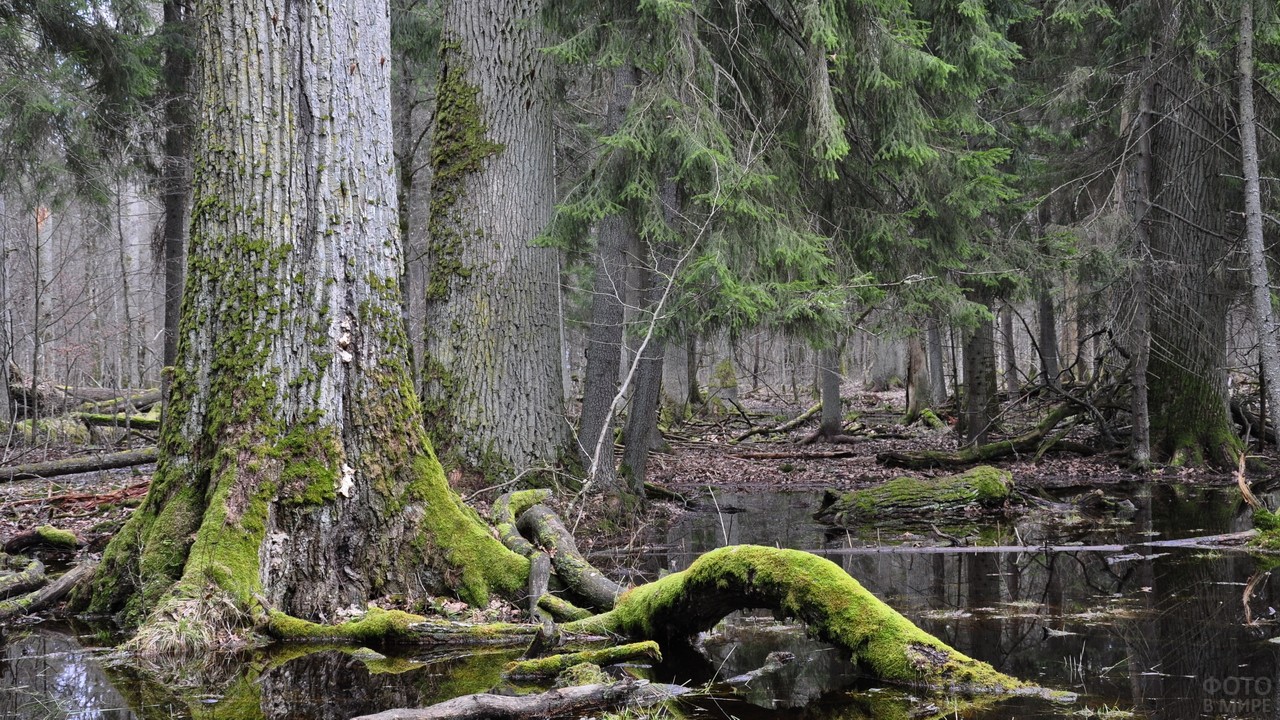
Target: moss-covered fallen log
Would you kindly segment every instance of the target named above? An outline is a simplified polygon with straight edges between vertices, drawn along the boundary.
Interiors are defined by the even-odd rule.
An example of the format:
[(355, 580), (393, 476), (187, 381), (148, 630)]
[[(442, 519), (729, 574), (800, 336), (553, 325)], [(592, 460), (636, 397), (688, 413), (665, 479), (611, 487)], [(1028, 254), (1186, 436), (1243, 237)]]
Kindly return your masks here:
[(46, 580), (44, 565), (38, 559), (18, 556), (2, 555), (0, 559), (0, 598), (6, 598), (35, 590), (43, 585)]
[(708, 552), (685, 570), (626, 592), (611, 612), (562, 626), (566, 632), (613, 633), (627, 638), (663, 641), (687, 638), (709, 629), (732, 611), (751, 608), (770, 609), (804, 621), (812, 634), (846, 652), (853, 661), (881, 680), (917, 686), (974, 693), (1005, 693), (1027, 688), (1025, 684), (947, 646), (886, 605), (831, 561), (801, 551), (755, 546), (731, 546)]
[(17, 617), (41, 611), (50, 607), (64, 599), (73, 589), (90, 578), (96, 567), (96, 563), (80, 563), (72, 568), (56, 579), (24, 595), (0, 601), (0, 621), (4, 621)]
[(851, 526), (886, 518), (929, 517), (959, 514), (976, 507), (993, 507), (1001, 505), (1008, 499), (1013, 488), (1012, 474), (989, 466), (978, 466), (960, 474), (937, 478), (900, 477), (872, 487), (846, 492), (828, 491), (815, 517), (828, 524)]
[(538, 603), (539, 608), (547, 612), (558, 622), (565, 622), (584, 619), (593, 615), (590, 611), (580, 608), (558, 596), (550, 594), (545, 594), (539, 598)]
[(77, 456), (58, 460), (0, 468), (0, 481), (8, 481), (46, 478), (72, 474), (129, 467), (156, 462), (158, 455), (155, 447), (99, 455)]
[(2, 547), (5, 553), (20, 553), (32, 548), (37, 548), (58, 551), (74, 551), (82, 544), (80, 540), (74, 533), (48, 525), (44, 525), (38, 528), (18, 533), (7, 540)]
[(579, 664), (588, 663), (602, 667), (625, 662), (642, 661), (656, 663), (661, 662), (662, 657), (658, 644), (652, 640), (597, 649), (592, 649), (537, 658), (513, 661), (504, 668), (504, 674), (513, 679), (526, 679), (553, 678), (572, 667)]

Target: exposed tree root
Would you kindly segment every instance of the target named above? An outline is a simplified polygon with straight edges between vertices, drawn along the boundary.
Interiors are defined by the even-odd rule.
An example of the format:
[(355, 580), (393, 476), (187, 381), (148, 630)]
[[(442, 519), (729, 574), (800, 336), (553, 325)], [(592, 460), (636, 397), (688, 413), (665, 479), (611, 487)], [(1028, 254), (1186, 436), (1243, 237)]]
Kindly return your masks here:
[(555, 513), (545, 506), (537, 505), (522, 513), (518, 522), (519, 529), (535, 539), (550, 555), (557, 575), (573, 594), (584, 600), (586, 604), (599, 610), (607, 610), (613, 607), (615, 600), (625, 588), (606, 577), (582, 556), (572, 536)]

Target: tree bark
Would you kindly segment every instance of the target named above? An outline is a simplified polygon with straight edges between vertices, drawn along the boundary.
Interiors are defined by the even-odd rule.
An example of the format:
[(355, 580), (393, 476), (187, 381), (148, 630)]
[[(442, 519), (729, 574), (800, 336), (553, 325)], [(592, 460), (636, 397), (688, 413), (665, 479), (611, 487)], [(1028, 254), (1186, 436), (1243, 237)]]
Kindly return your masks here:
[(556, 464), (559, 452), (568, 447), (559, 355), (557, 250), (531, 246), (550, 219), (553, 200), (553, 132), (547, 88), (549, 74), (540, 25), (538, 0), (454, 0), (446, 4), (432, 154), (433, 169), (426, 315), (430, 320), (425, 334), (423, 392), (431, 436), (448, 464), (468, 465), (483, 472), (503, 473)]
[[(399, 293), (400, 251), (389, 109), (388, 12), (386, 3), (359, 1), (290, 5), (275, 15), (251, 0), (208, 1), (199, 6), (201, 56), (192, 230), (177, 367), (159, 446), (159, 462), (147, 498), (108, 547), (89, 591), (82, 597), (93, 611), (122, 611), (158, 648), (175, 643), (190, 650), (215, 641), (214, 623), (247, 630), (269, 610), (322, 620), (387, 593), (413, 598), (452, 587), (468, 602), (486, 603), (491, 590), (519, 593), (529, 562), (502, 547), (450, 491), (424, 433), (408, 367)], [(175, 623), (191, 624), (196, 631), (171, 632)]]
[(1059, 377), (1061, 370), (1055, 309), (1053, 299), (1047, 281), (1042, 277), (1042, 286), (1037, 296), (1038, 340), (1038, 350), (1040, 358), (1043, 384), (1055, 387), (1059, 385)]
[(1143, 62), (1136, 92), (1136, 107), (1128, 126), (1132, 160), (1125, 170), (1122, 203), (1130, 217), (1133, 236), (1135, 263), (1133, 292), (1135, 298), (1132, 336), (1133, 356), (1131, 413), (1133, 425), (1131, 448), (1131, 457), (1136, 468), (1145, 468), (1152, 462), (1148, 384), (1151, 338), (1150, 314), (1151, 276), (1151, 193), (1152, 157), (1151, 152), (1153, 64), (1149, 56)]
[(1254, 20), (1253, 0), (1242, 0), (1240, 6), (1240, 20), (1238, 57), (1239, 79), (1240, 132), (1244, 184), (1244, 213), (1251, 293), (1250, 297), (1253, 320), (1259, 336), (1259, 350), (1270, 423), (1273, 428), (1280, 428), (1280, 346), (1273, 310), (1262, 218), (1257, 121), (1253, 92), (1254, 64), (1253, 52)]
[[(614, 439), (613, 434), (624, 329), (624, 303), (628, 274), (627, 252), (639, 244), (631, 213), (624, 209), (603, 219), (598, 227), (591, 304), (591, 322), (587, 332), (582, 407), (578, 431), (579, 454), (589, 482), (599, 491), (617, 492), (619, 482), (613, 455)], [(634, 66), (624, 63), (614, 70), (612, 91), (605, 122), (606, 134), (614, 134), (621, 128), (638, 81), (638, 74)], [(621, 151), (615, 151), (606, 166), (607, 182), (623, 183), (626, 159)]]
[(1019, 389), (1019, 382), (1013, 319), (1013, 309), (1008, 302), (1002, 302), (1000, 308), (1001, 336), (1003, 355), (1003, 374), (1005, 392), (1011, 399), (1017, 396)]
[[(993, 321), (988, 313), (974, 328), (966, 331), (963, 356), (964, 374), (963, 437), (966, 445), (982, 445), (987, 443), (996, 413), (997, 389), (995, 366), (994, 327)], [(983, 305), (989, 313), (992, 304), (986, 290), (975, 293), (975, 301)]]
[(821, 406), (819, 433), (823, 438), (832, 438), (842, 434), (843, 426), (842, 402), (840, 393), (841, 377), (841, 347), (838, 343), (833, 346), (821, 349), (817, 354)]
[(926, 350), (928, 357), (928, 367), (931, 395), (928, 401), (929, 406), (937, 407), (945, 402), (948, 396), (945, 378), (944, 357), (941, 331), (936, 317), (930, 317), (926, 329)]
[(1209, 462), (1223, 467), (1234, 467), (1239, 444), (1231, 425), (1227, 408), (1226, 318), (1236, 281), (1227, 262), (1227, 187), (1220, 177), (1239, 171), (1218, 139), (1228, 125), (1225, 99), (1216, 92), (1213, 78), (1197, 79), (1200, 68), (1192, 48), (1171, 48), (1181, 23), (1182, 3), (1172, 2), (1161, 14), (1161, 46), (1156, 49), (1151, 107), (1156, 119), (1152, 127), (1151, 226), (1161, 231), (1150, 233), (1152, 285), (1161, 291), (1150, 293), (1150, 403), (1152, 452), (1176, 464)]
[(163, 4), (163, 31), (166, 40), (163, 80), (165, 120), (164, 156), (162, 161), (161, 196), (163, 208), (163, 234), (165, 279), (163, 365), (170, 368), (176, 364), (190, 206), (191, 188), (192, 103), (189, 91), (191, 77), (194, 29), (191, 25), (191, 8), (189, 0), (165, 0)]
[(907, 406), (903, 424), (910, 425), (920, 418), (922, 412), (930, 407), (930, 401), (935, 394), (930, 386), (930, 374), (927, 367), (924, 338), (919, 331), (907, 337), (908, 351)]
[(898, 522), (910, 517), (935, 520), (942, 514), (963, 515), (967, 509), (977, 506), (993, 507), (1004, 504), (1009, 497), (1014, 485), (1010, 472), (987, 466), (979, 466), (957, 475), (924, 479), (900, 477), (878, 485), (845, 493), (828, 490), (815, 517), (825, 523), (843, 526), (858, 527), (885, 520)]

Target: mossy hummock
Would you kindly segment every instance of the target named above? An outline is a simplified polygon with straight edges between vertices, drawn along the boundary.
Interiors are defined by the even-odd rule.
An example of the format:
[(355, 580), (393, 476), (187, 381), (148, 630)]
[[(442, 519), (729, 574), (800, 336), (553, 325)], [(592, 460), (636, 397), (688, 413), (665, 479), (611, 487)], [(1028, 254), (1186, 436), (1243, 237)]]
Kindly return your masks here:
[(886, 518), (897, 519), (928, 517), (932, 519), (941, 514), (955, 515), (976, 507), (998, 507), (1009, 499), (1013, 486), (1013, 478), (1010, 472), (987, 466), (978, 466), (960, 474), (937, 478), (899, 477), (879, 485), (846, 493), (828, 491), (816, 516), (822, 521), (841, 526), (851, 526)]

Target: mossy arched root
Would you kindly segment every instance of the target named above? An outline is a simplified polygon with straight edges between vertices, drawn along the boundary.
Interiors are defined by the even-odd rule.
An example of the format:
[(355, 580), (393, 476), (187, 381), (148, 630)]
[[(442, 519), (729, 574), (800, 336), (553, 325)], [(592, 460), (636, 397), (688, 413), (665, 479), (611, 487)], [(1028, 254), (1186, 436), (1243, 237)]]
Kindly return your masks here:
[(772, 609), (804, 621), (814, 635), (848, 652), (853, 660), (882, 680), (910, 685), (974, 693), (1008, 693), (1028, 688), (1024, 683), (949, 648), (882, 602), (831, 561), (801, 551), (755, 546), (732, 546), (708, 552), (683, 571), (628, 591), (611, 612), (562, 626), (565, 631), (596, 633), (612, 632), (633, 638), (663, 640), (686, 637), (709, 629), (730, 612), (751, 608)]

